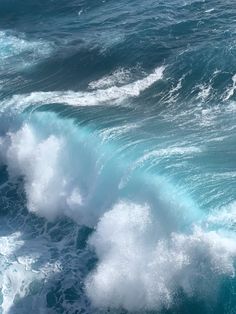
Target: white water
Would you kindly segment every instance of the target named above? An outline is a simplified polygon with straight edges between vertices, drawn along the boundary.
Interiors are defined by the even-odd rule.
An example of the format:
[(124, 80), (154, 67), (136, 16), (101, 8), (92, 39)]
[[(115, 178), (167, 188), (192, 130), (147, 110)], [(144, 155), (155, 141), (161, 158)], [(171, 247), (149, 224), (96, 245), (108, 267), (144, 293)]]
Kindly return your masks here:
[(148, 205), (140, 205), (127, 202), (122, 202), (117, 204), (101, 218), (95, 232), (90, 239), (90, 244), (94, 247), (99, 260), (97, 268), (88, 278), (86, 284), (87, 292), (95, 305), (101, 307), (122, 307), (128, 310), (153, 309), (160, 309), (164, 306), (168, 308), (173, 304), (176, 293), (180, 287), (189, 296), (204, 297), (207, 301), (216, 297), (219, 280), (223, 275), (235, 276), (234, 261), (236, 254), (236, 245), (234, 237), (228, 237), (219, 231), (205, 231), (199, 226), (194, 226), (190, 234), (172, 232), (169, 238), (161, 238), (162, 222), (153, 214)]
[[(155, 309), (172, 306), (177, 292), (180, 287), (186, 295), (214, 299), (222, 276), (234, 276), (234, 259), (236, 254), (235, 236), (221, 228), (214, 231), (220, 217), (218, 213), (210, 215), (199, 213), (193, 202), (177, 191), (162, 178), (155, 178), (144, 175), (131, 177), (125, 188), (136, 191), (130, 200), (122, 191), (124, 187), (119, 187), (122, 180), (122, 168), (113, 168), (113, 175), (108, 178), (105, 171), (106, 185), (100, 185), (103, 181), (101, 169), (97, 163), (100, 150), (89, 132), (83, 134), (83, 130), (74, 126), (73, 121), (60, 120), (55, 114), (35, 113), (30, 120), (22, 124), (18, 131), (10, 132), (0, 140), (1, 162), (7, 165), (11, 179), (15, 180), (19, 176), (23, 177), (24, 189), (26, 194), (28, 210), (51, 221), (63, 215), (73, 218), (77, 223), (93, 226), (95, 230), (89, 241), (98, 258), (96, 269), (91, 272), (86, 280), (86, 292), (94, 306), (118, 308), (122, 307), (128, 310)], [(6, 270), (3, 281), (4, 287), (8, 285), (7, 281), (16, 271), (19, 277), (16, 284), (12, 281), (9, 287), (16, 287), (16, 292), (10, 288), (10, 298), (16, 298), (19, 289), (23, 291), (21, 297), (27, 295), (30, 282), (35, 280), (32, 270), (32, 264), (26, 261), (34, 258), (27, 252), (26, 257), (18, 259), (29, 268), (26, 273), (21, 266), (12, 266)], [(155, 159), (171, 155), (201, 154), (202, 150), (197, 147), (176, 146), (159, 152), (155, 151)], [(225, 209), (224, 219), (228, 221), (235, 216), (234, 210)], [(8, 297), (4, 296), (4, 310), (7, 314), (11, 304)], [(105, 144), (101, 147), (104, 154), (110, 154)], [(6, 248), (5, 253), (9, 258), (14, 247), (10, 251)], [(28, 278), (22, 285), (21, 278)], [(43, 276), (50, 277), (50, 271)]]
[(31, 105), (37, 105), (48, 104), (61, 103), (66, 104), (70, 106), (93, 106), (108, 102), (111, 103), (119, 103), (127, 98), (132, 97), (136, 97), (140, 95), (140, 93), (144, 91), (152, 85), (163, 77), (164, 67), (159, 67), (154, 70), (154, 72), (143, 78), (132, 83), (118, 87), (117, 86), (113, 86), (106, 89), (99, 89), (94, 91), (88, 92), (61, 91), (45, 92), (34, 92), (29, 94), (23, 95), (14, 95), (13, 97), (2, 102), (0, 110), (5, 112), (7, 108), (12, 110), (13, 108), (20, 111), (26, 108)]

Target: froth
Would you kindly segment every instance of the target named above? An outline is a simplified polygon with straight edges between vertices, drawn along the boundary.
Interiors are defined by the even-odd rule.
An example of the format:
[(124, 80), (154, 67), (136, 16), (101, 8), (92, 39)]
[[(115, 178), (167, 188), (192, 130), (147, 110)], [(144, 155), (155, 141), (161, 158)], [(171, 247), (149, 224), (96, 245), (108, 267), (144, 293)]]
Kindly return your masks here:
[(9, 134), (5, 139), (5, 143), (1, 142), (3, 146), (8, 141), (8, 146), (5, 157), (11, 177), (23, 176), (25, 183), (25, 190), (27, 195), (28, 207), (29, 210), (49, 219), (53, 219), (69, 207), (73, 207), (73, 204), (77, 203), (79, 198), (79, 192), (72, 187), (69, 188), (69, 184), (65, 175), (64, 177), (59, 164), (61, 161), (62, 150), (64, 149), (63, 140), (53, 135), (44, 138), (38, 139), (34, 131), (29, 125), (25, 124), (18, 132)]
[[(115, 161), (107, 167), (104, 163), (102, 171), (97, 165), (97, 159), (109, 152), (107, 141), (99, 142), (97, 136), (73, 124), (73, 120), (61, 120), (54, 114), (47, 112), (34, 112), (28, 121), (22, 124), (18, 131), (10, 132), (0, 139), (1, 160), (8, 166), (9, 173), (12, 180), (22, 176), (29, 210), (50, 220), (63, 215), (71, 217), (78, 223), (92, 226), (95, 230), (88, 242), (96, 252), (98, 259), (96, 268), (86, 279), (86, 291), (95, 307), (103, 307), (124, 308), (128, 310), (158, 309), (171, 307), (180, 289), (187, 296), (209, 297), (216, 292), (221, 276), (234, 276), (234, 259), (236, 255), (236, 246), (234, 236), (221, 228), (217, 231), (211, 231), (221, 217), (207, 218), (199, 212), (194, 203), (182, 193), (178, 193), (172, 185), (158, 175), (150, 176), (146, 173), (130, 174), (130, 178), (125, 187), (118, 186), (126, 170), (125, 164), (130, 165), (128, 158), (118, 166)], [(183, 147), (172, 146), (167, 149), (153, 152), (144, 158), (150, 157), (200, 153), (201, 149), (195, 146)], [(17, 261), (27, 266), (29, 262), (22, 257)], [(118, 129), (111, 129), (111, 134), (105, 134), (105, 138), (109, 138)]]
[(88, 92), (59, 91), (51, 92), (34, 92), (30, 94), (24, 95), (15, 95), (10, 99), (6, 100), (2, 103), (2, 107), (1, 111), (11, 108), (18, 110), (22, 110), (26, 108), (31, 105), (38, 105), (56, 103), (63, 103), (72, 106), (93, 106), (98, 105), (102, 103), (113, 102), (120, 102), (127, 98), (132, 97), (136, 97), (140, 95), (140, 93), (148, 88), (163, 77), (164, 67), (159, 67), (154, 70), (154, 72), (144, 78), (129, 84), (118, 87), (117, 86), (113, 86), (106, 89), (99, 89), (94, 91)]
[(46, 57), (50, 55), (53, 49), (51, 44), (38, 40), (33, 41), (27, 39), (25, 35), (21, 33), (15, 33), (11, 31), (0, 31), (0, 59), (1, 57), (0, 65), (0, 69), (6, 69), (8, 72), (11, 68), (13, 70), (29, 66), (38, 62), (41, 58)]
[(96, 81), (89, 83), (89, 88), (93, 89), (97, 89), (106, 88), (110, 87), (114, 85), (118, 85), (127, 83), (127, 81), (129, 81), (131, 77), (131, 73), (130, 72), (128, 69), (120, 68), (118, 69), (109, 75), (107, 75), (103, 77)]
[(224, 98), (224, 100), (228, 100), (229, 99), (234, 95), (236, 87), (236, 74), (232, 76), (232, 83), (233, 83), (231, 87), (229, 87), (225, 93), (226, 94)]
[(173, 232), (169, 238), (161, 238), (158, 229), (159, 223), (147, 205), (143, 206), (125, 202), (121, 202), (103, 216), (98, 224), (96, 231), (90, 239), (90, 244), (94, 247), (99, 259), (96, 270), (87, 278), (86, 286), (87, 292), (96, 307), (105, 307), (124, 308), (128, 310), (156, 309), (164, 307), (168, 308), (172, 306), (178, 289), (180, 289), (188, 296), (196, 295), (200, 297), (207, 298), (215, 292), (220, 276), (227, 274), (233, 277), (234, 273), (233, 259), (236, 254), (236, 245), (234, 239), (225, 237), (217, 231), (204, 231), (199, 227), (194, 227), (190, 234), (177, 233)]

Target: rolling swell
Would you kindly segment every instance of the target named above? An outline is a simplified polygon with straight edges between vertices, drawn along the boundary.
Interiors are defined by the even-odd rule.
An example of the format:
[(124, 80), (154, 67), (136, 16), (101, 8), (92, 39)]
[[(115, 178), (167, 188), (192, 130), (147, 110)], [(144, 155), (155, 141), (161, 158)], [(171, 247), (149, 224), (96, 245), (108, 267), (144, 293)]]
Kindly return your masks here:
[(122, 313), (126, 312), (187, 313), (233, 313), (235, 309), (234, 293), (235, 285), (235, 149), (235, 99), (234, 6), (229, 2), (187, 1), (149, 1), (144, 5), (133, 1), (116, 3), (99, 1), (43, 2), (38, 3), (13, 1), (1, 2), (0, 65), (1, 87), (0, 122), (0, 193), (1, 231), (0, 235), (1, 305), (2, 313), (24, 313), (41, 310), (46, 313)]

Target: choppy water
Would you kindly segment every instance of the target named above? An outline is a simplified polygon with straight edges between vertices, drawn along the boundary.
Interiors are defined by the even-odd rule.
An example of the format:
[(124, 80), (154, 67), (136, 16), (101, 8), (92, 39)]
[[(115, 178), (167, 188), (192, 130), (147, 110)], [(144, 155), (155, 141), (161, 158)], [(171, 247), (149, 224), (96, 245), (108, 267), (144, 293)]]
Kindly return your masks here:
[(227, 0), (223, 1), (166, 0), (152, 1), (76, 0), (38, 1), (0, 0), (0, 278), (0, 313), (9, 313), (91, 313), (236, 314), (236, 281), (235, 276), (236, 244), (236, 32), (236, 2)]

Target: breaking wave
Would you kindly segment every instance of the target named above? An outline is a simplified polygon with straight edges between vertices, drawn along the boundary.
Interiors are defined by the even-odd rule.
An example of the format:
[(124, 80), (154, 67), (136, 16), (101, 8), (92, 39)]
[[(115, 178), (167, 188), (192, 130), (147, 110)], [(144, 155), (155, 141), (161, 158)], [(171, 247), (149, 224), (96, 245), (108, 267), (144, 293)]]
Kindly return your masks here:
[(236, 189), (236, 139), (235, 134), (236, 92), (235, 8), (230, 1), (215, 1), (214, 6), (208, 1), (156, 1), (148, 0), (143, 3), (136, 1), (65, 1), (1, 0), (0, 5), (0, 294), (0, 312), (4, 314), (46, 313), (87, 314), (126, 313), (191, 314), (231, 314), (236, 312), (235, 295), (236, 280), (235, 275), (236, 248), (235, 235), (236, 211), (235, 201)]
[(22, 95), (15, 95), (10, 99), (5, 100), (2, 104), (0, 110), (4, 111), (8, 108), (13, 108), (17, 110), (21, 111), (33, 104), (34, 105), (50, 104), (61, 103), (66, 104), (72, 106), (93, 106), (98, 105), (103, 103), (112, 102), (119, 103), (126, 99), (126, 98), (139, 96), (141, 92), (145, 91), (147, 89), (152, 85), (163, 77), (164, 67), (160, 67), (155, 69), (155, 71), (142, 79), (136, 81), (119, 87), (115, 86), (110, 87), (106, 89), (99, 89), (94, 91), (88, 92), (61, 91), (45, 92), (34, 92), (30, 94)]
[[(95, 250), (98, 261), (95, 268), (85, 278), (86, 293), (95, 308), (122, 308), (130, 311), (172, 308), (179, 296), (184, 295), (188, 298), (195, 297), (205, 300), (214, 300), (220, 289), (221, 280), (224, 276), (235, 277), (234, 260), (236, 254), (235, 237), (230, 229), (221, 228), (215, 229), (218, 224), (218, 216), (209, 216), (202, 212), (184, 192), (176, 189), (165, 177), (139, 170), (135, 167), (130, 169), (130, 158), (127, 154), (122, 160), (118, 157), (108, 158), (109, 154), (117, 149), (110, 146), (109, 141), (99, 141), (99, 134), (92, 130), (79, 127), (73, 119), (61, 119), (54, 113), (36, 111), (32, 113), (27, 122), (23, 121), (18, 130), (9, 132), (0, 138), (1, 162), (6, 165), (12, 182), (22, 177), (29, 211), (52, 222), (64, 216), (71, 218), (79, 225), (86, 225), (94, 230), (88, 241), (90, 248)], [(166, 156), (186, 155), (195, 153), (200, 154), (201, 150), (194, 147), (171, 147), (165, 151), (155, 152), (155, 158), (166, 158)], [(23, 287), (22, 297), (27, 293), (28, 286), (35, 279), (29, 262), (29, 273), (25, 274), (21, 269), (7, 268), (4, 281), (15, 271), (24, 277), (24, 284), (20, 282), (15, 294)], [(4, 299), (3, 307), (7, 313), (9, 307), (9, 299)], [(129, 172), (129, 178), (124, 185), (120, 184)], [(40, 273), (50, 277), (50, 271), (42, 271), (42, 266)], [(144, 156), (143, 163), (148, 163), (148, 158)], [(57, 267), (52, 264), (43, 267)], [(9, 257), (12, 253), (3, 253)]]

